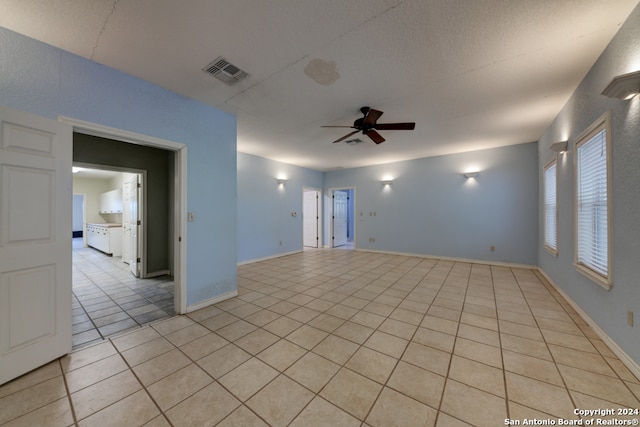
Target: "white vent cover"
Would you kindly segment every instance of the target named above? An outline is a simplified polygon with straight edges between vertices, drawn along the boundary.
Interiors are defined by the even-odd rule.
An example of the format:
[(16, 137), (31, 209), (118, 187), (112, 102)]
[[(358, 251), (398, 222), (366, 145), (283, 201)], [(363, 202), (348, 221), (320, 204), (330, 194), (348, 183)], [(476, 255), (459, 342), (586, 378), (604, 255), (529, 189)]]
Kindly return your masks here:
[(243, 80), (249, 76), (249, 74), (229, 62), (229, 61), (222, 57), (218, 57), (206, 67), (203, 70), (229, 86), (233, 86), (242, 80)]

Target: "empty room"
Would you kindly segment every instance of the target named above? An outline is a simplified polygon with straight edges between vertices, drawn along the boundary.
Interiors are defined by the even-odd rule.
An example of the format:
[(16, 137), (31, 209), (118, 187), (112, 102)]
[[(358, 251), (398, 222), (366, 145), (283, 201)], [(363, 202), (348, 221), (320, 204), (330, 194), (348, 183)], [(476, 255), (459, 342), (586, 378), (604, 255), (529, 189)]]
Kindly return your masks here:
[[(640, 414), (640, 335), (635, 317), (639, 310), (640, 206), (640, 6), (637, 0), (475, 0), (221, 1), (160, 2), (129, 0), (86, 1), (0, 0), (0, 426), (370, 426), (637, 425)], [(128, 233), (123, 240), (85, 241), (96, 226)], [(117, 192), (129, 211), (105, 209), (99, 198)], [(73, 168), (84, 167), (118, 172), (99, 182), (95, 175), (74, 176)], [(73, 213), (76, 195), (85, 197), (83, 215)]]

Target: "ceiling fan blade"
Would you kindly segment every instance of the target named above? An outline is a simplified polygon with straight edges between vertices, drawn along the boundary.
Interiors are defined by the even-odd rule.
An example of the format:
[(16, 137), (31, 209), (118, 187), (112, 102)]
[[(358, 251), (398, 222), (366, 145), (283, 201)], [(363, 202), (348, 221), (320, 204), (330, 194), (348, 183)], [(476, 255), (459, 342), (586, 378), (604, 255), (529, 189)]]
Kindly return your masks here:
[(357, 130), (355, 131), (350, 133), (334, 141), (333, 142), (333, 143), (337, 143), (342, 141), (359, 132), (359, 130)]
[(364, 118), (364, 122), (363, 122), (365, 126), (374, 126), (377, 120), (383, 113), (383, 112), (378, 110), (372, 109), (370, 109)]
[(373, 127), (377, 130), (414, 130), (415, 128), (415, 123), (409, 122), (405, 122), (407, 123), (391, 123), (377, 124)]
[(379, 133), (374, 130), (370, 130), (365, 133), (365, 134), (371, 138), (376, 144), (379, 144), (385, 141), (385, 140)]

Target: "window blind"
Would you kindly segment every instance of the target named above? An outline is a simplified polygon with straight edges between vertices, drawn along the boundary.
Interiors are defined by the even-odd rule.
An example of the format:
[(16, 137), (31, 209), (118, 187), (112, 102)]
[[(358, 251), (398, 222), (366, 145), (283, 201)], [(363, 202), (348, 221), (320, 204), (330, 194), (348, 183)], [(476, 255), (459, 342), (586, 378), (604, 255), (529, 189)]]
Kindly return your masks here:
[(556, 186), (557, 164), (555, 161), (545, 168), (544, 175), (544, 202), (545, 226), (544, 230), (545, 242), (545, 246), (550, 249), (555, 253), (557, 250), (557, 203)]
[(607, 156), (606, 127), (577, 147), (577, 263), (582, 265), (607, 278), (609, 273), (608, 252), (608, 213)]

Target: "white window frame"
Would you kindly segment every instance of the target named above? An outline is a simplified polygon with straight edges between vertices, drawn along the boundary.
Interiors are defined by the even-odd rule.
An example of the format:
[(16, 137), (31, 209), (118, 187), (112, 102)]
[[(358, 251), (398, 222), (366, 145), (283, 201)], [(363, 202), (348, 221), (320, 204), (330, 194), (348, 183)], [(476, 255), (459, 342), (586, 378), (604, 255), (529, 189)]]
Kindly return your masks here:
[[(543, 187), (544, 223), (544, 235), (544, 249), (552, 255), (557, 256), (558, 252), (558, 226), (557, 181), (557, 161), (555, 158), (545, 166), (543, 172)], [(553, 228), (554, 241), (552, 242), (548, 241), (549, 233), (549, 208), (552, 201), (553, 207)], [(554, 172), (553, 173), (552, 194), (548, 191), (551, 189), (547, 178), (547, 174), (551, 169), (552, 167)], [(554, 197), (551, 202), (548, 197)]]
[[(610, 114), (607, 112), (598, 119), (577, 138), (575, 144), (574, 171), (575, 171), (574, 226), (575, 249), (574, 254), (574, 264), (579, 272), (607, 290), (611, 288), (612, 284), (612, 225), (613, 221), (612, 212), (612, 169), (611, 140)], [(605, 130), (606, 180), (606, 213), (607, 217), (606, 232), (607, 245), (606, 250), (607, 258), (606, 262), (607, 264), (605, 273), (601, 272), (595, 267), (590, 265), (582, 260), (579, 244), (580, 221), (579, 202), (580, 190), (579, 151), (582, 146), (592, 141), (592, 139)], [(591, 246), (585, 249), (591, 249)]]

